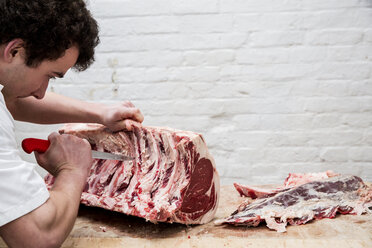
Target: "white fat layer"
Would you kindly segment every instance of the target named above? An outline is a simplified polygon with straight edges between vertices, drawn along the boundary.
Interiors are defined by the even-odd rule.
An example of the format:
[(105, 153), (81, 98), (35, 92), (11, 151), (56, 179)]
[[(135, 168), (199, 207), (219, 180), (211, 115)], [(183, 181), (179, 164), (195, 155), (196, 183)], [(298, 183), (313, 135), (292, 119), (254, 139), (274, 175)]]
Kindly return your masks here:
[(269, 217), (265, 218), (265, 220), (266, 223), (268, 228), (269, 227), (271, 229), (277, 230), (275, 231), (282, 233), (280, 232), (285, 232), (286, 230), (286, 228), (287, 222), (283, 223), (277, 223), (274, 218)]

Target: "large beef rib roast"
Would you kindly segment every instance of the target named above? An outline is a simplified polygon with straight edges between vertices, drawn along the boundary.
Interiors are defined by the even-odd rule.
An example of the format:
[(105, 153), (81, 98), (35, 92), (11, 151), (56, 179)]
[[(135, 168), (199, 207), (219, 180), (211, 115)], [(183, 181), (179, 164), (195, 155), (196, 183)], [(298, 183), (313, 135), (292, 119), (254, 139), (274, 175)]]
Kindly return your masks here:
[[(214, 161), (208, 150), (202, 135), (188, 131), (184, 131), (163, 127), (147, 127), (139, 125), (133, 125), (131, 131), (110, 132), (105, 126), (97, 124), (66, 124), (59, 133), (71, 134), (88, 140), (94, 150), (126, 155), (134, 157), (134, 161), (125, 161), (94, 159), (87, 182), (81, 197), (81, 203), (140, 217), (152, 222), (174, 222), (186, 224), (203, 224), (212, 220), (217, 209), (220, 189), (219, 178)], [(49, 188), (53, 185), (54, 179), (51, 175), (47, 175), (45, 180)]]

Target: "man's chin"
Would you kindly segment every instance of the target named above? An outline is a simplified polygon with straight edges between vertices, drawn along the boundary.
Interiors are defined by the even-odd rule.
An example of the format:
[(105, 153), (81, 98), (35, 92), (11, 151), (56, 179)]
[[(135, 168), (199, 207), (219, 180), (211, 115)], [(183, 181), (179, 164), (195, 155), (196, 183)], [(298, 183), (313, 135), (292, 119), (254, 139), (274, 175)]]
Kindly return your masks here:
[(33, 97), (37, 98), (36, 97), (30, 94), (26, 95), (19, 96), (16, 98), (21, 99), (33, 96)]

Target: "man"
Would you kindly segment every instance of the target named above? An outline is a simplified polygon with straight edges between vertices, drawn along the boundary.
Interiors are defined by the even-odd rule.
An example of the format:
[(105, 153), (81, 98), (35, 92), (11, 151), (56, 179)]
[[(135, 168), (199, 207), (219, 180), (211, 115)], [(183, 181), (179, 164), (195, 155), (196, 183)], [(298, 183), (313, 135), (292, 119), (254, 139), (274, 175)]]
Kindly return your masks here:
[(93, 62), (94, 50), (99, 41), (96, 21), (91, 16), (82, 0), (0, 0), (0, 166), (0, 235), (10, 247), (59, 247), (71, 230), (76, 219), (81, 193), (85, 184), (92, 158), (89, 142), (70, 135), (60, 135), (53, 132), (48, 138), (52, 144), (44, 154), (35, 154), (38, 164), (56, 177), (53, 188), (48, 192), (42, 179), (34, 170), (35, 166), (20, 159), (14, 136), (14, 120), (45, 124), (69, 122), (94, 122), (104, 124), (114, 132), (125, 128), (130, 129), (130, 119), (142, 123), (143, 117), (140, 111), (129, 102), (109, 106), (78, 101), (52, 93), (46, 93), (49, 79), (62, 76), (72, 67), (81, 71), (86, 69)]

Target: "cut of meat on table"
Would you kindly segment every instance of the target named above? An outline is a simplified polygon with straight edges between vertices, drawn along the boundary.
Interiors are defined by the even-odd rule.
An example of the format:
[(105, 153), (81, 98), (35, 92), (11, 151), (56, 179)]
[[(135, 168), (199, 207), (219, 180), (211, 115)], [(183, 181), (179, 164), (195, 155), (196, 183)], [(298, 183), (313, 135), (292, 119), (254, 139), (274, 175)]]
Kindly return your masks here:
[(289, 173), (289, 175), (286, 179), (283, 185), (278, 187), (272, 188), (267, 188), (254, 186), (244, 185), (238, 183), (234, 183), (234, 186), (241, 196), (251, 197), (252, 199), (268, 197), (287, 190), (293, 187), (313, 181), (317, 180), (324, 179), (339, 175), (329, 170), (328, 171), (316, 173)]
[[(203, 137), (199, 134), (192, 132), (160, 127), (144, 127), (138, 124), (132, 126), (133, 130), (113, 133), (103, 126), (98, 124), (68, 124), (59, 132), (74, 135), (88, 140), (94, 150), (126, 155), (134, 157), (134, 161), (122, 161), (95, 159), (91, 167), (90, 174), (81, 198), (81, 203), (140, 217), (152, 222), (176, 222), (186, 224), (201, 224), (206, 223), (213, 219), (218, 205), (220, 187), (219, 182), (219, 176), (216, 170), (214, 161), (208, 150)], [(52, 187), (54, 179), (51, 175), (47, 175), (46, 182), (48, 186)]]
[(367, 212), (372, 212), (368, 207), (372, 207), (372, 188), (364, 183), (361, 178), (354, 176), (340, 175), (303, 184), (278, 193), (273, 196), (256, 200), (251, 203), (246, 202), (240, 205), (236, 211), (226, 218), (215, 222), (217, 224), (230, 224), (238, 226), (258, 226), (261, 222), (265, 221), (268, 228), (281, 232), (285, 232), (287, 224), (296, 225), (304, 224), (314, 219), (330, 218), (334, 218), (336, 213), (347, 214), (355, 214), (360, 215)]

